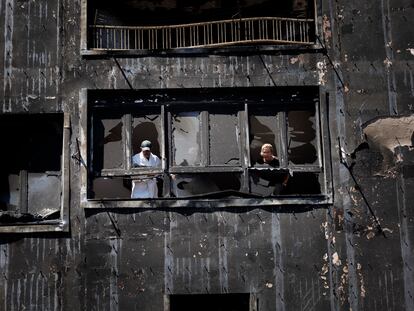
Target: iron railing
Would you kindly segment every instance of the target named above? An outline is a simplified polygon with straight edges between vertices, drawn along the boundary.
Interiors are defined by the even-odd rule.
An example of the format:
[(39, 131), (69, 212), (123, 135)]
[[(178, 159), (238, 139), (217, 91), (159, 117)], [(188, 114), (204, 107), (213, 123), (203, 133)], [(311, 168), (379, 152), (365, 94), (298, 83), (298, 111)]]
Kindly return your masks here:
[(245, 44), (314, 44), (313, 28), (314, 24), (314, 19), (303, 19), (272, 17), (257, 17), (255, 18), (245, 18), (178, 25), (156, 26), (122, 26), (100, 25), (90, 25), (90, 49), (101, 50), (164, 50), (180, 48), (193, 48), (216, 47)]

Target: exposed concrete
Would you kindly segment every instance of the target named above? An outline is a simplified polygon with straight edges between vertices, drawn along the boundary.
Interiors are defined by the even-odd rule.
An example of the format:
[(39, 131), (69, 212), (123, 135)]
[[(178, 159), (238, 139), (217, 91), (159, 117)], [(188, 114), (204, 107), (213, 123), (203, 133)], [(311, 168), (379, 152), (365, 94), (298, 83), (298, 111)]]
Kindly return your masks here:
[(393, 117), (385, 117), (377, 118), (373, 121), (363, 126), (363, 131), (371, 147), (379, 150), (382, 155), (384, 160), (383, 165), (384, 169), (388, 168), (403, 160), (400, 155), (396, 150), (397, 148), (406, 146), (412, 148), (414, 143), (414, 115), (409, 116)]

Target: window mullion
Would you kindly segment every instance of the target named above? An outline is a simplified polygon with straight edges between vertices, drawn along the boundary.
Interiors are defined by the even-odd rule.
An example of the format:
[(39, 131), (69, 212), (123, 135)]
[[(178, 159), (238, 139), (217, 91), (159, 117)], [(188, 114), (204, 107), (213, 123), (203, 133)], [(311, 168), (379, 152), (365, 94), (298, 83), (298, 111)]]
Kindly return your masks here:
[(249, 139), (250, 135), (249, 126), (249, 117), (248, 104), (244, 104), (244, 111), (240, 113), (241, 118), (239, 118), (240, 124), (241, 141), (240, 141), (242, 146), (241, 150), (242, 162), (242, 166), (245, 168), (249, 167), (251, 162), (250, 149), (250, 143)]
[(169, 197), (171, 192), (170, 187), (171, 189), (171, 184), (168, 172), (168, 168), (167, 155), (169, 160), (171, 157), (171, 152), (169, 155), (168, 152), (170, 144), (169, 136), (170, 130), (169, 132), (170, 120), (170, 113), (166, 111), (165, 105), (161, 105), (161, 116), (160, 114), (161, 120), (161, 159), (163, 174), (163, 197)]
[(280, 154), (278, 155), (281, 167), (288, 167), (288, 145), (287, 128), (288, 126), (287, 121), (286, 112), (282, 111), (278, 113), (277, 123), (278, 122), (279, 133), (278, 137)]
[(241, 163), (243, 170), (242, 191), (249, 192), (249, 171), (248, 169), (250, 165), (250, 152), (249, 129), (249, 119), (248, 106), (246, 103), (244, 106), (244, 110), (239, 112), (239, 119), (240, 141), (241, 149), (240, 147)]
[(174, 162), (173, 160), (173, 157), (175, 157), (173, 149), (172, 138), (172, 115), (171, 111), (168, 111), (166, 112), (167, 116), (167, 132), (168, 152), (168, 160), (167, 160), (169, 165), (167, 166), (172, 167)]
[(131, 171), (132, 159), (131, 147), (132, 125), (132, 115), (130, 114), (125, 114), (123, 117), (124, 128), (122, 137), (123, 141), (124, 151), (124, 167), (127, 171)]
[(95, 144), (93, 143), (95, 138), (95, 132), (94, 134), (95, 126), (95, 114), (91, 112), (90, 116), (90, 124), (87, 125), (87, 129), (88, 127), (90, 132), (89, 132), (87, 137), (90, 141), (90, 150), (88, 155), (87, 153), (88, 161), (87, 170), (88, 174), (93, 174), (94, 171), (96, 166), (94, 161), (95, 147), (94, 149)]
[(19, 212), (22, 213), (28, 213), (28, 171), (26, 170), (21, 170), (19, 176), (20, 174), (20, 208)]
[(207, 166), (210, 164), (209, 161), (209, 114), (208, 111), (202, 111), (200, 115), (201, 121), (201, 166)]
[(160, 128), (161, 134), (161, 151), (160, 149), (161, 157), (162, 169), (165, 171), (167, 167), (167, 163), (166, 159), (167, 157), (166, 153), (167, 147), (166, 142), (166, 135), (168, 131), (166, 131), (166, 114), (165, 107), (163, 104), (161, 107), (160, 116), (161, 130)]
[(320, 112), (320, 101), (317, 101), (315, 104), (315, 123), (316, 139), (318, 160), (318, 164), (321, 168), (323, 165), (323, 157), (322, 152), (323, 154), (321, 139), (321, 131)]

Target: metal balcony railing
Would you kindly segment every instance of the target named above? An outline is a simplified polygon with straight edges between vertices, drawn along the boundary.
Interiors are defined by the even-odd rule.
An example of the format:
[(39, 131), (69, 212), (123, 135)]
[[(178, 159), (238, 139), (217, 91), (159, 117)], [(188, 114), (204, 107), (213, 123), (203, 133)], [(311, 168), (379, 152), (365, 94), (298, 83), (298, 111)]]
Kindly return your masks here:
[(314, 19), (302, 19), (271, 17), (257, 17), (255, 18), (246, 18), (177, 25), (159, 26), (122, 26), (100, 25), (90, 25), (90, 36), (91, 40), (89, 44), (90, 49), (99, 50), (166, 50), (180, 48), (194, 48), (217, 47), (246, 44), (314, 44), (313, 33)]

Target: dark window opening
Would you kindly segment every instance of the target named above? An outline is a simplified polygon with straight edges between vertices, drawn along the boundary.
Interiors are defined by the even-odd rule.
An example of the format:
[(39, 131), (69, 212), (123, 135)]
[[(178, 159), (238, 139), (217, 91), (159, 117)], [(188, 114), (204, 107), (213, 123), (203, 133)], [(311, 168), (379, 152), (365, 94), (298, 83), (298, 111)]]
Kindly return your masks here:
[(169, 25), (191, 23), (205, 22), (214, 19), (230, 19), (235, 18), (269, 16), (292, 18), (313, 18), (313, 12), (314, 8), (313, 1), (305, 0), (293, 0), (281, 1), (276, 3), (272, 0), (252, 0), (248, 1), (226, 0), (174, 0), (168, 1), (124, 0), (118, 1), (116, 6), (111, 0), (88, 0), (88, 6), (90, 7), (89, 16), (96, 24), (125, 25), (133, 26), (138, 24), (142, 26)]
[(170, 307), (170, 311), (191, 311), (195, 310), (204, 311), (249, 311), (252, 309), (250, 299), (251, 298), (249, 294), (192, 294), (188, 295), (169, 295)]
[(295, 173), (289, 178), (289, 182), (287, 184), (286, 189), (284, 189), (284, 194), (289, 195), (303, 195), (320, 194), (322, 193), (321, 189), (321, 185), (319, 181), (319, 174), (315, 173)]
[(289, 161), (294, 164), (312, 164), (316, 163), (318, 159), (316, 145), (317, 134), (316, 129), (316, 125), (315, 110), (292, 110), (287, 113), (288, 131), (288, 151)]
[(87, 45), (89, 49), (105, 50), (168, 50), (177, 48), (230, 46), (239, 45), (274, 44), (310, 44), (315, 42), (315, 11), (314, 0), (290, 0), (275, 2), (271, 0), (251, 0), (247, 1), (223, 0), (188, 1), (184, 0), (156, 1), (136, 0), (132, 1), (126, 0), (117, 1), (115, 6), (113, 1), (105, 0), (88, 0), (87, 7), (88, 39)]
[(287, 171), (283, 172), (274, 170), (264, 170), (262, 171), (252, 171), (250, 175), (250, 181), (251, 193), (257, 195), (267, 197), (271, 196), (284, 195), (288, 194), (287, 187), (284, 183), (286, 183), (290, 177)]
[(63, 115), (41, 114), (43, 115), (0, 115), (0, 135), (3, 147), (0, 156), (0, 211), (2, 211), (0, 219), (27, 221), (58, 218), (61, 204), (61, 173), (63, 130)]
[(249, 110), (250, 146), (250, 154), (251, 162), (252, 166), (259, 162), (260, 156), (261, 148), (263, 144), (267, 143), (273, 145), (273, 154), (277, 157), (279, 157), (279, 136), (280, 128), (278, 125), (278, 111), (273, 111), (267, 106), (261, 106), (255, 107)]
[[(318, 92), (317, 88), (303, 87), (299, 88), (259, 88), (252, 90), (202, 90), (204, 92), (171, 90), (159, 92), (156, 102), (150, 92), (91, 92), (89, 116), (92, 125), (88, 134), (88, 166), (89, 172), (87, 198), (92, 199), (156, 199), (205, 198), (255, 198), (323, 195), (325, 191), (324, 170), (321, 159), (322, 152)], [(141, 151), (141, 143), (148, 140), (152, 143), (150, 153), (158, 160), (142, 165), (135, 165), (134, 159)], [(114, 99), (119, 94), (120, 99)]]
[(140, 152), (140, 148), (139, 147), (142, 141), (146, 140), (150, 140), (152, 143), (152, 152), (160, 157), (161, 152), (162, 134), (161, 126), (162, 128), (160, 113), (160, 109), (144, 109), (137, 112), (132, 115), (132, 137), (131, 141), (132, 145), (132, 155), (136, 154)]

